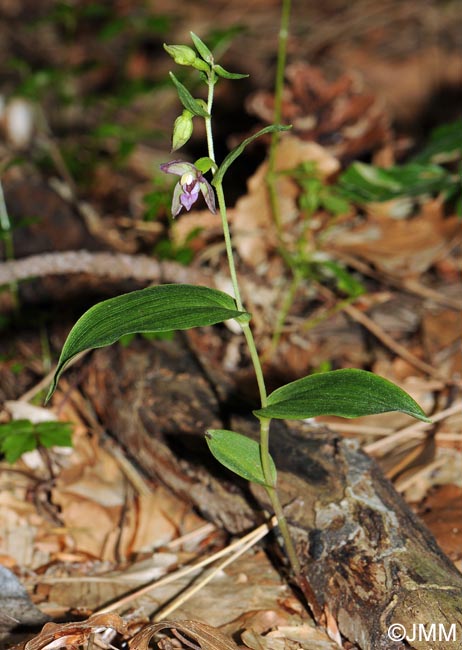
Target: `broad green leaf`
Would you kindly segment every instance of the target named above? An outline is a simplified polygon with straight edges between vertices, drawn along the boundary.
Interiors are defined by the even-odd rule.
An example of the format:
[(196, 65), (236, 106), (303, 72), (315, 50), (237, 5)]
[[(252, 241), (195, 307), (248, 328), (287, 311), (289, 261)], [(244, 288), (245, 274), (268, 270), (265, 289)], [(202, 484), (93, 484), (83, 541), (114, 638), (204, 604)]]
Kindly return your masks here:
[(209, 117), (209, 113), (204, 109), (200, 102), (193, 97), (189, 91), (176, 77), (171, 71), (170, 76), (177, 90), (179, 98), (183, 106), (194, 115), (202, 117)]
[(22, 419), (18, 420), (13, 420), (7, 423), (0, 425), (0, 441), (8, 437), (13, 436), (28, 435), (33, 433), (33, 425), (31, 421), (26, 419)]
[(455, 184), (449, 172), (437, 165), (412, 163), (383, 169), (360, 162), (355, 162), (339, 177), (339, 187), (343, 195), (352, 200), (360, 203), (376, 201), (386, 201), (403, 196), (416, 196), (436, 193), (450, 189)]
[(195, 47), (202, 58), (209, 64), (213, 63), (213, 55), (209, 48), (206, 45), (196, 34), (191, 31), (190, 35)]
[(302, 419), (322, 415), (332, 415), (349, 418), (392, 411), (399, 411), (426, 422), (431, 422), (417, 403), (403, 390), (389, 381), (373, 373), (357, 369), (343, 369), (334, 371), (312, 375), (292, 382), (276, 390), (268, 397), (267, 406), (254, 412), (257, 417), (285, 419)]
[(246, 139), (232, 151), (227, 155), (219, 167), (212, 181), (212, 185), (216, 186), (222, 182), (224, 175), (231, 164), (235, 161), (238, 156), (242, 154), (246, 146), (261, 136), (270, 133), (290, 130), (292, 126), (276, 125), (271, 125), (262, 129), (252, 136)]
[(34, 433), (24, 433), (20, 435), (9, 436), (2, 441), (1, 447), (1, 451), (8, 463), (12, 464), (22, 456), (26, 452), (31, 451), (37, 448), (37, 439)]
[[(247, 480), (263, 485), (267, 485), (261, 464), (260, 451), (260, 445), (255, 441), (239, 433), (233, 431), (217, 429), (219, 430), (208, 430), (206, 434), (206, 440), (209, 448), (213, 456), (223, 465), (234, 473)], [(270, 462), (272, 485), (274, 486), (276, 482), (276, 468), (271, 457)]]
[(11, 464), (17, 460), (26, 452), (36, 449), (37, 445), (37, 439), (34, 430), (34, 425), (30, 420), (24, 419), (19, 420), (13, 420), (0, 426), (0, 452), (4, 455), (7, 462)]
[(71, 446), (71, 440), (72, 424), (56, 421), (43, 422), (34, 424), (29, 420), (14, 420), (6, 424), (0, 426), (0, 453), (3, 453), (8, 463), (13, 463), (26, 452), (36, 449), (39, 444), (45, 447), (58, 446)]
[(35, 427), (36, 434), (39, 442), (43, 447), (48, 448), (53, 446), (70, 447), (72, 446), (72, 424), (68, 422), (53, 421), (51, 422), (44, 422), (36, 424)]
[(63, 347), (53, 381), (47, 396), (47, 401), (54, 392), (59, 377), (70, 360), (82, 351), (112, 344), (128, 333), (161, 332), (173, 330), (183, 330), (195, 327), (211, 325), (230, 319), (242, 316), (246, 313), (238, 311), (233, 298), (227, 294), (207, 287), (190, 285), (171, 284), (151, 287), (123, 295), (98, 303), (83, 314), (71, 330)]
[(213, 68), (216, 73), (217, 74), (221, 77), (232, 80), (237, 80), (249, 77), (249, 74), (245, 74), (235, 73), (229, 72), (226, 70), (220, 65), (216, 64)]

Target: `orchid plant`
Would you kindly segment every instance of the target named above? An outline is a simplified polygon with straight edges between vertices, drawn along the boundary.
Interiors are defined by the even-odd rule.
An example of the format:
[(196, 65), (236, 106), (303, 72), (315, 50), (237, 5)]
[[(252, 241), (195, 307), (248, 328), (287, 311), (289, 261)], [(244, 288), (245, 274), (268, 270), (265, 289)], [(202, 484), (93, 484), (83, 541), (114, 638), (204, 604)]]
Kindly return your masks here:
[[(220, 214), (233, 292), (233, 296), (209, 287), (184, 284), (159, 285), (126, 294), (98, 303), (86, 312), (73, 327), (64, 345), (47, 399), (51, 398), (61, 374), (70, 361), (82, 351), (112, 344), (128, 333), (161, 332), (213, 325), (233, 318), (238, 323), (245, 338), (259, 391), (260, 407), (253, 412), (259, 425), (260, 434), (258, 442), (235, 431), (211, 429), (204, 433), (211, 452), (218, 461), (240, 477), (261, 485), (266, 490), (277, 520), (291, 567), (296, 578), (300, 578), (300, 565), (277, 490), (277, 471), (269, 450), (270, 427), (272, 419), (303, 419), (323, 415), (334, 415), (348, 418), (397, 410), (427, 422), (428, 418), (417, 403), (404, 391), (389, 381), (370, 372), (356, 369), (343, 369), (310, 375), (287, 384), (268, 394), (261, 363), (251, 326), (251, 314), (246, 311), (240, 291), (227, 213), (223, 184), (226, 172), (250, 142), (264, 134), (282, 132), (291, 127), (276, 124), (265, 128), (242, 142), (219, 165), (215, 158), (212, 120), (215, 85), (220, 79), (237, 80), (247, 76), (229, 72), (216, 63), (212, 52), (199, 37), (191, 33), (194, 48), (183, 45), (164, 45), (165, 49), (177, 64), (197, 69), (208, 90), (207, 101), (194, 98), (186, 87), (170, 72), (184, 110), (174, 123), (172, 152), (180, 148), (191, 138), (194, 118), (204, 119), (208, 154), (192, 163), (175, 159), (160, 166), (163, 172), (180, 176), (173, 192), (172, 215), (176, 218), (183, 208), (189, 211), (201, 193), (210, 212)], [(211, 173), (211, 181), (205, 178), (206, 173)]]

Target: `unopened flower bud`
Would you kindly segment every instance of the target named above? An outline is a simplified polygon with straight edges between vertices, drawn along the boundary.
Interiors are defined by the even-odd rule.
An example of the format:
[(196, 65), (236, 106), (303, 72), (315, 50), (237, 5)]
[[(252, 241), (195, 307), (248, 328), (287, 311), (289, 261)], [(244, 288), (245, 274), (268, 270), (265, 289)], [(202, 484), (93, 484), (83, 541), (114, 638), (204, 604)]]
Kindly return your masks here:
[(188, 46), (182, 45), (168, 45), (164, 44), (163, 46), (164, 48), (177, 64), (189, 66), (194, 64), (197, 58), (196, 54), (193, 49)]
[(173, 129), (172, 144), (172, 152), (177, 150), (187, 143), (191, 136), (193, 131), (192, 113), (185, 109), (182, 114), (175, 121)]

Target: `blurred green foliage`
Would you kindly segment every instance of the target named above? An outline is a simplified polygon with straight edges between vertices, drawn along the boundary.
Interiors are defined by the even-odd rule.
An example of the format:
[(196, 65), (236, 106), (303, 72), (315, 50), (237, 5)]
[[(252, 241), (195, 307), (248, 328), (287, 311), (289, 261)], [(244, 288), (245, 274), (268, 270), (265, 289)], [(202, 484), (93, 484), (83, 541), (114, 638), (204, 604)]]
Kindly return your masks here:
[(26, 452), (34, 450), (40, 447), (49, 448), (53, 446), (57, 446), (68, 447), (72, 446), (72, 423), (54, 421), (42, 422), (34, 424), (30, 420), (24, 419), (19, 420), (13, 420), (8, 423), (0, 425), (0, 452), (5, 458), (7, 462), (12, 464), (17, 460)]
[(354, 163), (339, 176), (338, 186), (340, 193), (347, 199), (360, 204), (376, 201), (386, 201), (403, 197), (415, 198), (432, 196), (441, 193), (445, 201), (455, 201), (459, 212), (461, 208), (461, 181), (460, 166), (462, 159), (462, 118), (450, 124), (442, 125), (431, 132), (427, 143), (421, 152), (413, 156), (409, 162), (384, 169), (360, 162)]

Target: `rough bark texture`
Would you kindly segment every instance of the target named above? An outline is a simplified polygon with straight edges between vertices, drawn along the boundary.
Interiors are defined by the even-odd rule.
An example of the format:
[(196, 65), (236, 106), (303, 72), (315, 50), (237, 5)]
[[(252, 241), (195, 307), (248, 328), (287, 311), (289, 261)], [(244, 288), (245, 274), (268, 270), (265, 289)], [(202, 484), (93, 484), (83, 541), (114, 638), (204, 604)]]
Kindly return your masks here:
[[(462, 645), (462, 576), (438, 547), (434, 539), (384, 477), (376, 463), (361, 451), (353, 440), (342, 439), (325, 429), (312, 429), (300, 424), (274, 422), (272, 451), (279, 473), (279, 485), (287, 516), (304, 572), (322, 609), (332, 614), (344, 636), (364, 650), (400, 649), (404, 648), (454, 650)], [(228, 427), (253, 435), (256, 427), (247, 418), (229, 410), (222, 383), (217, 391), (179, 339), (172, 343), (149, 344), (143, 340), (126, 350), (117, 346), (96, 352), (84, 387), (107, 429), (113, 433), (143, 469), (195, 503), (204, 514), (235, 534), (258, 522), (267, 503), (263, 489), (233, 482), (208, 455), (203, 435), (206, 428)], [(409, 637), (409, 642), (392, 641), (387, 633), (389, 625), (403, 625)]]

